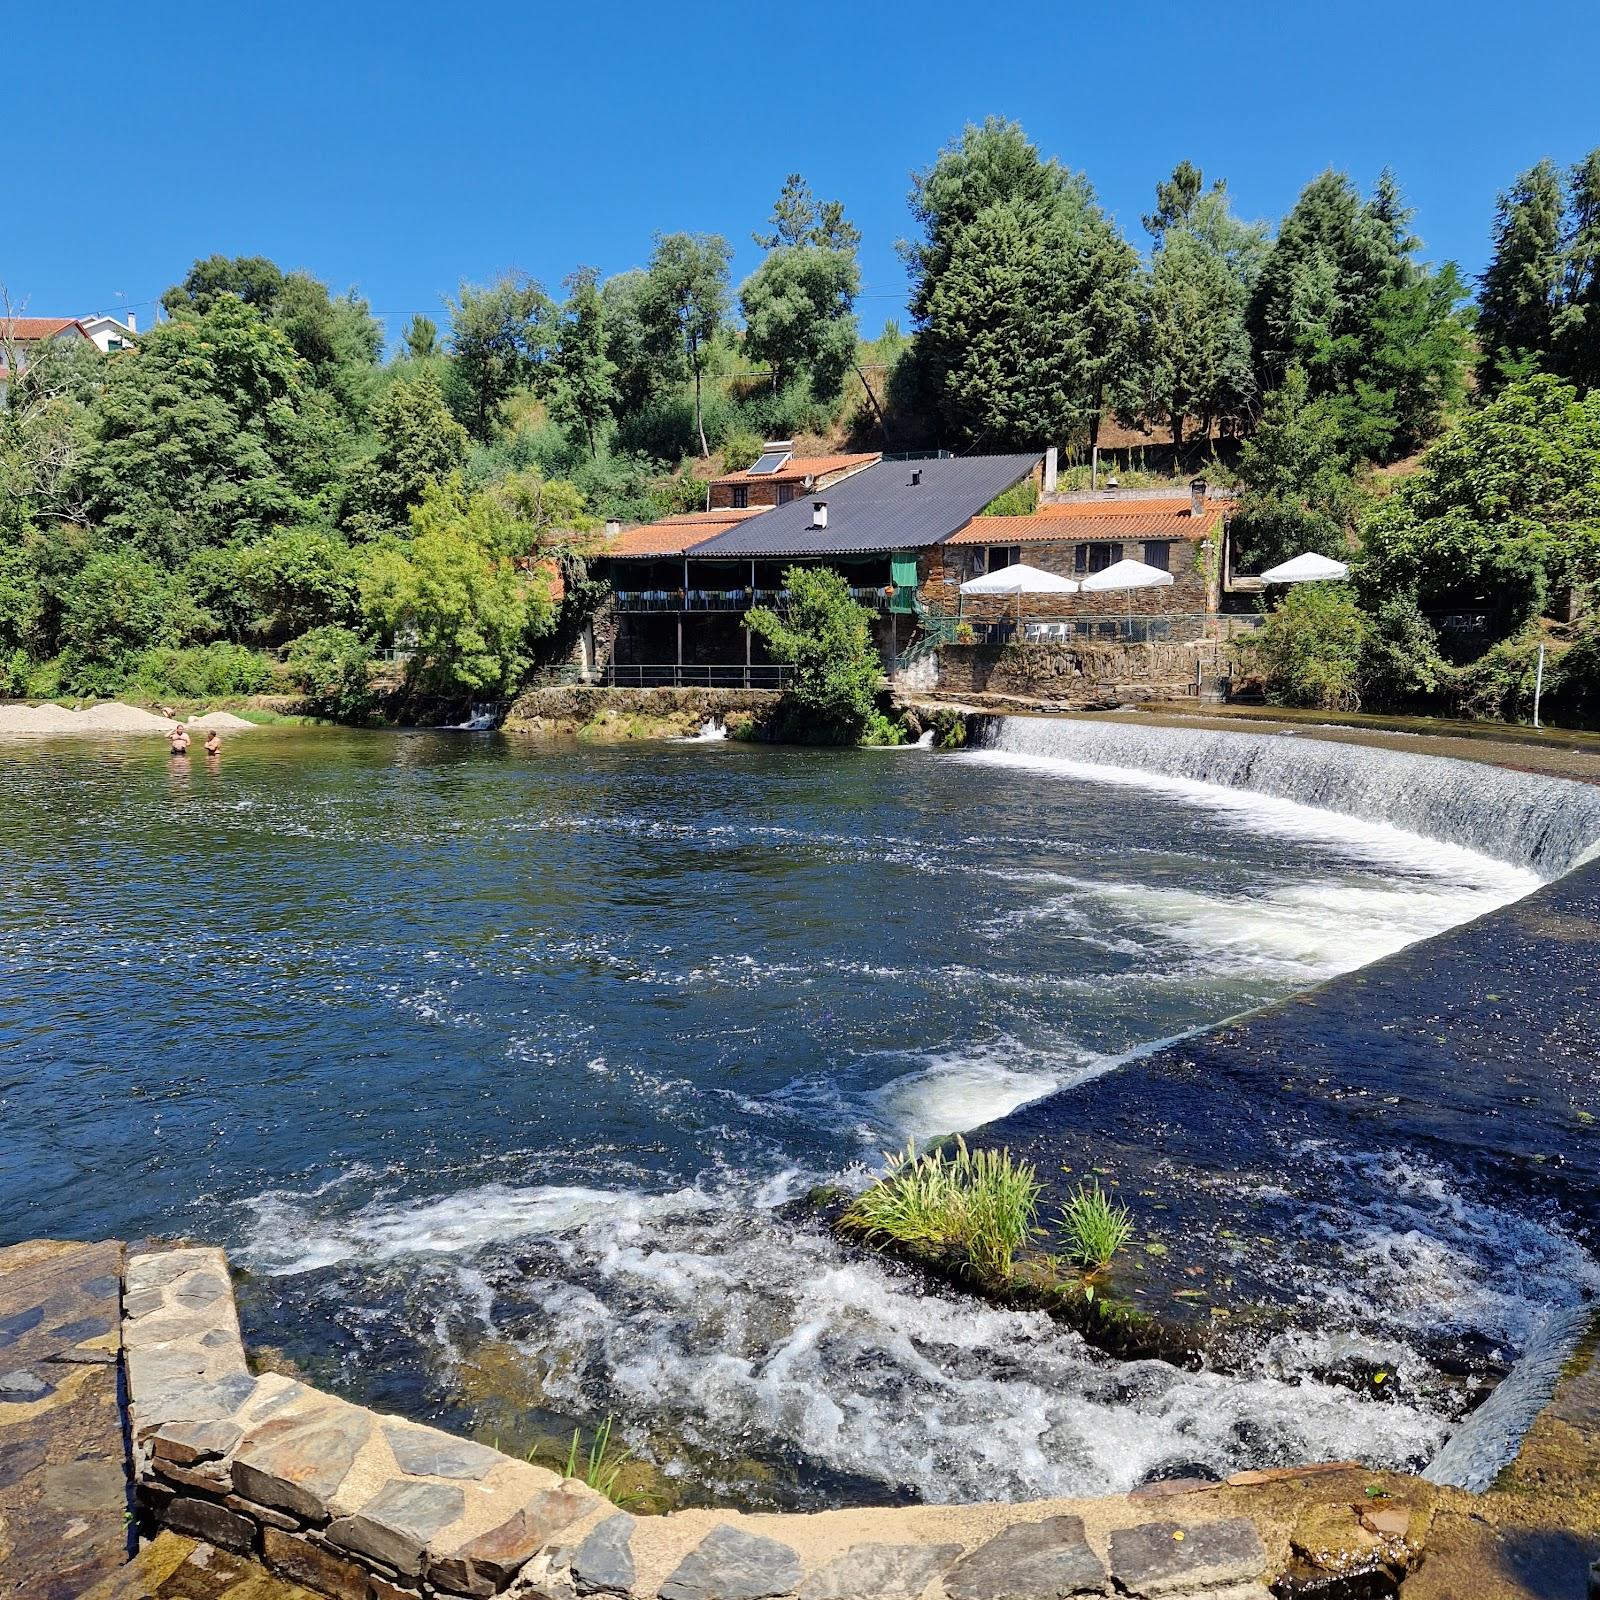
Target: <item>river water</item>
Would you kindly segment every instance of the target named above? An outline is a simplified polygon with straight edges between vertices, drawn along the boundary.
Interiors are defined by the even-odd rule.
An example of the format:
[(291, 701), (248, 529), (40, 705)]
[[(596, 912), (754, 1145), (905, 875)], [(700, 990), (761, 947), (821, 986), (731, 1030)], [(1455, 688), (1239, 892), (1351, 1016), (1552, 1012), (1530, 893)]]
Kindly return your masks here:
[[(819, 1183), (863, 1183), (887, 1147), (983, 1123), (1165, 1040), (1293, 992), (1530, 892), (1549, 869), (1285, 798), (1018, 753), (806, 752), (708, 742), (569, 751), (482, 735), (264, 730), (230, 738), (220, 763), (178, 766), (144, 741), (15, 743), (0, 766), (0, 1238), (178, 1235), (225, 1244), (239, 1268), (246, 1337), (352, 1397), (516, 1445), (607, 1414), (684, 1499), (778, 1505), (1105, 1492), (1190, 1466), (1214, 1471), (1355, 1455), (1377, 1464), (1421, 1465), (1451, 1432), (1451, 1400), (1422, 1380), (1389, 1404), (1316, 1376), (1341, 1338), (1404, 1372), (1443, 1314), (1513, 1359), (1543, 1309), (1595, 1293), (1600, 1275), (1561, 1220), (1481, 1203), (1441, 1170), (1395, 1171), (1393, 1215), (1365, 1218), (1360, 1271), (1308, 1258), (1304, 1287), (1327, 1307), (1322, 1326), (1278, 1339), (1231, 1375), (1109, 1360), (1046, 1319), (937, 1294), (870, 1254), (836, 1246), (798, 1204)], [(1418, 1249), (1431, 1263), (1426, 1297), (1413, 1293)], [(1395, 1306), (1374, 1326), (1354, 1304)]]

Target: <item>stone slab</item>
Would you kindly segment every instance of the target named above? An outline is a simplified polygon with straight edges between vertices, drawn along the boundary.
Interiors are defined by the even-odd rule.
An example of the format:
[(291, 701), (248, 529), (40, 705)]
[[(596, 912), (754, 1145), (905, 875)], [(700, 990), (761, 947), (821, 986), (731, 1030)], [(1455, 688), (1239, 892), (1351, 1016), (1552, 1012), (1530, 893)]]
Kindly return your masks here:
[(795, 1593), (801, 1577), (801, 1563), (795, 1551), (782, 1542), (724, 1524), (713, 1529), (679, 1564), (659, 1588), (659, 1600), (770, 1600)]
[(328, 1543), (387, 1564), (403, 1576), (421, 1576), (423, 1555), (432, 1537), (461, 1517), (465, 1507), (465, 1495), (460, 1486), (416, 1480), (396, 1480), (386, 1484), (355, 1513), (333, 1520), (325, 1530)]
[(127, 1561), (129, 1497), (117, 1369), (122, 1247), (115, 1242), (83, 1243), (36, 1241), (0, 1250), (0, 1591), (34, 1600), (71, 1600)]
[(1069, 1514), (1011, 1525), (957, 1564), (945, 1578), (945, 1587), (952, 1600), (1061, 1600), (1067, 1596), (1106, 1594), (1108, 1587), (1105, 1567), (1087, 1542), (1082, 1519)]
[(565, 1485), (541, 1492), (500, 1523), (427, 1560), (427, 1577), (440, 1588), (465, 1596), (482, 1597), (497, 1594), (559, 1531), (595, 1509), (596, 1496), (573, 1485)]
[(1246, 1519), (1236, 1518), (1207, 1522), (1153, 1522), (1112, 1531), (1110, 1538), (1111, 1572), (1119, 1588), (1156, 1600), (1162, 1596), (1257, 1583), (1266, 1571), (1267, 1555), (1255, 1525)]
[(918, 1600), (933, 1579), (948, 1569), (964, 1549), (960, 1544), (922, 1545), (867, 1542), (854, 1545), (810, 1574), (799, 1589), (799, 1600)]
[(582, 1596), (601, 1594), (627, 1595), (635, 1583), (636, 1571), (631, 1545), (636, 1519), (629, 1513), (619, 1512), (596, 1525), (577, 1547), (571, 1556), (570, 1569), (577, 1593)]
[(328, 1520), (331, 1500), (372, 1431), (375, 1419), (360, 1408), (329, 1400), (308, 1410), (276, 1415), (246, 1433), (232, 1457), (232, 1483), (234, 1491), (244, 1497), (318, 1523)]
[(269, 1526), (263, 1530), (263, 1558), (269, 1569), (335, 1600), (368, 1600), (368, 1574), (354, 1561), (312, 1544), (303, 1538)]
[(382, 1424), (383, 1433), (401, 1470), (410, 1475), (431, 1476), (465, 1480), (481, 1480), (506, 1457), (494, 1449), (432, 1428), (386, 1417)]
[(173, 1531), (200, 1539), (224, 1549), (243, 1554), (252, 1553), (256, 1542), (256, 1527), (250, 1520), (215, 1502), (190, 1496), (177, 1496), (169, 1504), (164, 1512), (165, 1525)]

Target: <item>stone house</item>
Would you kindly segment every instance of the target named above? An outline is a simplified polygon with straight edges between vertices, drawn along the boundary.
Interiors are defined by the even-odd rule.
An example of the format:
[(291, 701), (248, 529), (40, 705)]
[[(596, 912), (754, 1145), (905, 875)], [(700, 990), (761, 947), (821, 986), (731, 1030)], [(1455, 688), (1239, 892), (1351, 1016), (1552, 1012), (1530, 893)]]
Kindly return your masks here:
[(817, 457), (796, 457), (792, 441), (767, 441), (759, 459), (748, 468), (709, 481), (708, 510), (736, 510), (775, 507), (829, 487), (848, 476), (880, 461), (879, 453), (839, 454)]

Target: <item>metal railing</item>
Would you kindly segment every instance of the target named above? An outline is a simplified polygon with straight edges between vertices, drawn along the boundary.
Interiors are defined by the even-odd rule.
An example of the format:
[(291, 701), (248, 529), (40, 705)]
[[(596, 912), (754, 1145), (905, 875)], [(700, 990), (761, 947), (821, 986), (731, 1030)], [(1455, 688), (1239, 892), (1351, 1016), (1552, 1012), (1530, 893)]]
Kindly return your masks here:
[(633, 688), (674, 687), (780, 689), (793, 679), (793, 666), (774, 664), (612, 664), (596, 671), (589, 682), (607, 687)]
[(1103, 617), (1047, 621), (1011, 620), (969, 623), (976, 643), (993, 644), (1067, 642), (1163, 642), (1175, 639), (1175, 626), (1189, 620), (1167, 616), (1149, 618)]
[[(792, 597), (788, 589), (742, 589), (725, 590), (696, 589), (672, 590), (614, 591), (614, 609), (625, 613), (742, 612), (756, 606), (767, 606), (781, 610), (788, 606)], [(851, 586), (850, 595), (860, 604), (879, 609), (887, 608), (893, 595), (883, 586)]]

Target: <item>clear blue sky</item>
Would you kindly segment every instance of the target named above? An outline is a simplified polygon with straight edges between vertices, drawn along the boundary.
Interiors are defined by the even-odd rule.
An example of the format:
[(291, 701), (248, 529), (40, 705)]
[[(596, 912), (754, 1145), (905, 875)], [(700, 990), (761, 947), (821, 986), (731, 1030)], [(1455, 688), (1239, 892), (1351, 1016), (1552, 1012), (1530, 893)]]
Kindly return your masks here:
[(1600, 140), (1600, 6), (1551, 0), (1526, 17), (1483, 0), (1187, 5), (1158, 0), (1125, 9), (1053, 3), (796, 4), (480, 4), (454, 7), (297, 0), (254, 6), (159, 0), (140, 6), (63, 2), (22, 8), (7, 25), (6, 220), (0, 279), (36, 315), (135, 306), (141, 317), (198, 254), (262, 254), (364, 293), (392, 330), (418, 309), (441, 319), (441, 294), (515, 265), (554, 287), (579, 262), (611, 273), (645, 261), (655, 230), (721, 231), (736, 245), (736, 281), (760, 256), (751, 241), (787, 171), (803, 171), (821, 196), (841, 198), (863, 231), (863, 329), (903, 311), (905, 280), (893, 243), (908, 231), (907, 178), (968, 122), (996, 113), (1018, 119), (1044, 151), (1087, 173), (1137, 245), (1154, 182), (1183, 157), (1228, 180), (1242, 215), (1277, 219), (1313, 174), (1333, 164), (1366, 188), (1386, 163), (1398, 173), (1430, 256), (1481, 270), (1495, 192), (1540, 155), (1568, 164)]

